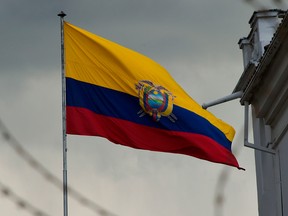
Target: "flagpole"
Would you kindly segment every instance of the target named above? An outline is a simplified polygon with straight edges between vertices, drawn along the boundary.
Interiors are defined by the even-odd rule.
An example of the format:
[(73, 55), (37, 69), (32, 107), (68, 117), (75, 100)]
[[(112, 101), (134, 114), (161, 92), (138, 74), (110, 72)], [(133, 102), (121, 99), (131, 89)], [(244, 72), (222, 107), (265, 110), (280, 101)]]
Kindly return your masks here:
[(65, 70), (64, 49), (64, 17), (67, 15), (62, 11), (57, 15), (60, 17), (61, 29), (61, 69), (62, 89), (62, 126), (63, 132), (62, 130), (63, 142), (63, 202), (64, 216), (68, 216), (68, 200), (67, 173), (67, 145), (66, 124), (66, 91)]

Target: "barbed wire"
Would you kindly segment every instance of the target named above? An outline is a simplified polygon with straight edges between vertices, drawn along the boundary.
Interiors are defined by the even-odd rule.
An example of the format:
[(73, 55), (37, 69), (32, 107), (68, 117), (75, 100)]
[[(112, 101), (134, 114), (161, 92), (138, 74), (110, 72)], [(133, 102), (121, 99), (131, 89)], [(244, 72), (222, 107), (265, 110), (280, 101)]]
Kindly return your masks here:
[(288, 9), (288, 4), (281, 0), (273, 0), (274, 4), (278, 7), (282, 9)]
[[(214, 209), (215, 207), (214, 214), (216, 216), (223, 216), (223, 207), (225, 199), (224, 189), (225, 189), (231, 170), (231, 169), (225, 167), (221, 172), (219, 175), (218, 180), (216, 185), (216, 189), (214, 203)], [(268, 7), (261, 3), (260, 0), (242, 0), (243, 2), (248, 4), (256, 10), (263, 10), (268, 9)], [(283, 9), (287, 10), (288, 8), (288, 4), (283, 1), (285, 0), (271, 0), (271, 3), (274, 3), (279, 9)], [(241, 149), (242, 145), (238, 145), (236, 144), (236, 148), (234, 148), (234, 154), (237, 155)], [(240, 132), (241, 136), (245, 136), (243, 134), (243, 128), (245, 127), (242, 127)], [(239, 135), (238, 135), (236, 143), (237, 143), (238, 143)]]
[(263, 5), (263, 4), (256, 0), (241, 0), (245, 3), (246, 3), (252, 7), (253, 9), (258, 10), (263, 10), (268, 8)]
[[(228, 179), (229, 175), (231, 171), (231, 168), (224, 167), (219, 175), (218, 180), (216, 184), (216, 189), (214, 201), (214, 208), (215, 206), (214, 216), (223, 216), (223, 206), (225, 199), (224, 189), (225, 189)], [(237, 156), (243, 146), (244, 145), (240, 145), (241, 141), (240, 140), (243, 136), (244, 138), (244, 127), (242, 126), (234, 142), (237, 145), (233, 145), (236, 147), (233, 150), (234, 155)]]
[(5, 196), (8, 200), (9, 199), (13, 202), (20, 208), (28, 212), (32, 215), (37, 216), (51, 216), (38, 208), (32, 205), (27, 201), (14, 193), (12, 190), (2, 183), (0, 181), (0, 191), (4, 197)]
[[(252, 7), (253, 9), (258, 10), (264, 10), (268, 8), (266, 4), (265, 6), (260, 0), (241, 0), (245, 3), (246, 3)], [(271, 0), (271, 3), (278, 7), (280, 9), (287, 9), (288, 7), (287, 2), (286, 4), (284, 0)]]
[[(10, 132), (4, 124), (2, 120), (0, 118), (0, 130), (2, 133), (3, 138), (5, 139), (20, 157), (25, 161), (35, 170), (44, 177), (44, 179), (62, 191), (63, 187), (62, 180), (61, 180), (53, 174), (39, 162), (26, 150), (23, 147), (18, 141)], [(113, 213), (105, 209), (99, 205), (87, 198), (79, 192), (73, 188), (69, 186), (68, 187), (68, 195), (76, 200), (82, 205), (88, 208), (96, 213), (101, 216), (118, 216)]]

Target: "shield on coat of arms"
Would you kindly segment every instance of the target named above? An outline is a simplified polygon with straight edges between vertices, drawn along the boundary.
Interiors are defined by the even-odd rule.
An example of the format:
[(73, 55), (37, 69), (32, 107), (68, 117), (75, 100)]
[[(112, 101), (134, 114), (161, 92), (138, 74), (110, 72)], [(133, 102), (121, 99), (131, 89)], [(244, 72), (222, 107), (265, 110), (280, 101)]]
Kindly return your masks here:
[(144, 116), (145, 114), (149, 114), (153, 119), (155, 121), (159, 121), (161, 117), (161, 116), (165, 116), (169, 118), (173, 123), (177, 120), (176, 116), (172, 113), (173, 109), (173, 103), (175, 96), (169, 91), (165, 88), (161, 86), (157, 85), (150, 81), (146, 80), (140, 80), (135, 86), (138, 91), (139, 103), (142, 109), (138, 113), (140, 117)]

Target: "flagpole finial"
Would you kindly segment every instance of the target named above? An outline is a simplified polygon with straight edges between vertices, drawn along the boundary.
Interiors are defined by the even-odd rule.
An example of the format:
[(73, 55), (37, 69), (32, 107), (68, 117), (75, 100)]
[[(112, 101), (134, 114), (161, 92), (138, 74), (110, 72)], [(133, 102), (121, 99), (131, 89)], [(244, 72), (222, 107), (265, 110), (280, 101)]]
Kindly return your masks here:
[(64, 18), (66, 15), (62, 10), (58, 15), (59, 17)]

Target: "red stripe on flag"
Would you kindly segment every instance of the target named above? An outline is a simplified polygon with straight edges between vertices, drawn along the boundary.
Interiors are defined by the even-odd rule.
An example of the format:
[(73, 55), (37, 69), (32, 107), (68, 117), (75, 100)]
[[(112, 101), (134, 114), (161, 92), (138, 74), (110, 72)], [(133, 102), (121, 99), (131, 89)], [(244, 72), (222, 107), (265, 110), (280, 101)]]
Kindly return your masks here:
[(72, 107), (66, 107), (67, 117), (67, 134), (72, 134), (104, 137), (114, 143), (124, 145), (135, 148), (140, 149), (155, 151), (176, 153), (183, 154), (218, 163), (222, 163), (240, 168), (237, 161), (232, 153), (209, 137), (199, 134), (167, 130), (159, 129), (141, 125), (128, 121), (102, 115), (96, 114), (89, 110), (84, 108)]

